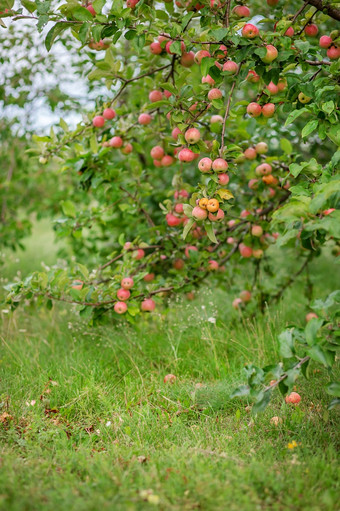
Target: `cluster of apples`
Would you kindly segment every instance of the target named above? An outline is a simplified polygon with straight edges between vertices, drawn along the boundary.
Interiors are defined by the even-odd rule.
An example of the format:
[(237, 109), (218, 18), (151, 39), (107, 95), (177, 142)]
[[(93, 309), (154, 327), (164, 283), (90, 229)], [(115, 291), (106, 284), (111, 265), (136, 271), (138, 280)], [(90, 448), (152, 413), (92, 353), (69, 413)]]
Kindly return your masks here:
[(192, 215), (195, 220), (202, 221), (208, 219), (212, 222), (222, 221), (225, 215), (224, 212), (220, 207), (220, 202), (216, 198), (212, 198), (202, 197), (201, 199), (197, 199), (196, 204), (192, 211)]
[[(134, 284), (133, 278), (128, 277), (121, 279), (121, 288), (117, 290), (117, 295), (118, 301), (114, 304), (114, 309), (117, 314), (123, 314), (127, 312), (128, 308), (126, 301), (130, 298), (131, 293), (130, 290)], [(150, 312), (154, 311), (156, 305), (154, 301), (150, 298), (145, 298), (141, 303), (141, 311)]]
[(239, 297), (235, 298), (232, 303), (232, 307), (236, 309), (240, 309), (241, 305), (245, 305), (250, 302), (252, 297), (251, 292), (247, 290), (243, 290), (240, 294)]
[(338, 31), (334, 31), (330, 36), (326, 35), (320, 37), (319, 43), (320, 47), (327, 50), (327, 57), (332, 60), (336, 60), (336, 59), (340, 58), (340, 40), (337, 44), (333, 39), (333, 34), (336, 39), (339, 39), (339, 33)]

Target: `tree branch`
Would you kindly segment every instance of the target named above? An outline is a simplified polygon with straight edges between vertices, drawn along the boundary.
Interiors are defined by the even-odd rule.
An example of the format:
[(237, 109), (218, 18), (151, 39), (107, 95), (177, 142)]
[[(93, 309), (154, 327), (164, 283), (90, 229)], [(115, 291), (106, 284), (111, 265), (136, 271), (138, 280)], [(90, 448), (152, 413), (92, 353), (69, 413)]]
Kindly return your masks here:
[(308, 3), (313, 6), (317, 8), (318, 10), (323, 12), (330, 16), (331, 17), (339, 21), (340, 21), (340, 9), (337, 8), (330, 5), (326, 5), (326, 3), (321, 0), (309, 0)]

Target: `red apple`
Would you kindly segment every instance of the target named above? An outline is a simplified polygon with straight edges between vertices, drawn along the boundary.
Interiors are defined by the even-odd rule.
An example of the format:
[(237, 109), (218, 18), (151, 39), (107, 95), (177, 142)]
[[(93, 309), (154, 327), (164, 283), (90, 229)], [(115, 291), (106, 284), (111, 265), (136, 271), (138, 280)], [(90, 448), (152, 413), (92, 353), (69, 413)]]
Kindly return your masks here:
[(252, 39), (258, 36), (259, 34), (259, 30), (255, 25), (248, 23), (246, 24), (245, 24), (242, 30), (242, 36), (249, 39)]
[(252, 117), (259, 117), (261, 114), (262, 110), (261, 106), (257, 103), (255, 102), (251, 102), (247, 107), (247, 113)]
[(297, 404), (301, 401), (301, 397), (298, 393), (294, 392), (291, 392), (290, 394), (286, 396), (285, 401), (288, 404)]
[(114, 307), (114, 311), (119, 314), (124, 314), (127, 310), (127, 304), (125, 302), (119, 301), (115, 303)]
[(95, 116), (93, 119), (92, 123), (94, 127), (98, 127), (99, 128), (104, 126), (105, 122), (105, 118), (102, 116)]
[(110, 108), (105, 108), (103, 112), (103, 117), (107, 120), (111, 120), (115, 118), (116, 117), (116, 113), (114, 109)]
[(155, 310), (156, 305), (153, 299), (149, 298), (142, 301), (141, 306), (141, 310), (145, 312), (151, 312)]

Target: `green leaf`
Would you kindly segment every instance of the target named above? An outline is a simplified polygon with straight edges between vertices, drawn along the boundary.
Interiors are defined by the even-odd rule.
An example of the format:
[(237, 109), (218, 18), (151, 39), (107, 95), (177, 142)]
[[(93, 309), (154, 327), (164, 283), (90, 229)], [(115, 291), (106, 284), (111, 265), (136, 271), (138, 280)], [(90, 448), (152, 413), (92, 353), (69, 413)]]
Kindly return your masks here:
[(315, 130), (317, 129), (318, 125), (318, 120), (316, 119), (309, 121), (304, 127), (301, 133), (302, 138), (305, 138)]
[(293, 149), (292, 145), (288, 139), (284, 138), (283, 137), (280, 141), (280, 146), (283, 151), (287, 154), (289, 155), (292, 153)]
[(76, 210), (75, 205), (69, 200), (65, 200), (67, 201), (61, 201), (60, 205), (61, 205), (63, 213), (67, 216), (70, 217), (75, 218), (76, 216)]
[(326, 389), (327, 393), (333, 396), (340, 397), (340, 382), (332, 382), (326, 385)]
[(312, 346), (315, 344), (316, 340), (317, 333), (321, 327), (323, 323), (323, 319), (314, 318), (308, 322), (305, 328), (305, 337), (308, 344), (308, 345)]
[(57, 36), (68, 28), (69, 28), (70, 25), (63, 23), (59, 22), (61, 23), (56, 23), (49, 31), (46, 36), (45, 41), (45, 46), (48, 52), (51, 48)]
[(285, 125), (286, 126), (290, 124), (295, 121), (298, 117), (305, 113), (309, 111), (307, 108), (300, 108), (302, 109), (297, 109), (292, 111), (288, 116), (286, 120)]
[(93, 17), (91, 13), (85, 8), (81, 6), (78, 6), (73, 9), (72, 9), (71, 13), (76, 20), (83, 21), (92, 21), (93, 19)]
[(292, 329), (287, 329), (279, 335), (279, 339), (280, 353), (283, 358), (290, 358), (294, 356), (295, 349), (294, 348), (294, 341)]
[(252, 415), (256, 415), (259, 413), (263, 412), (270, 402), (272, 391), (270, 390), (267, 391), (259, 394), (258, 400), (257, 400), (252, 409)]
[(242, 397), (250, 394), (250, 387), (247, 385), (241, 385), (233, 391), (230, 395), (230, 399), (232, 399), (236, 397)]
[(190, 217), (184, 228), (182, 236), (183, 240), (185, 240), (194, 223), (195, 223), (195, 219)]
[(333, 101), (332, 101), (328, 101), (324, 103), (321, 108), (325, 113), (329, 114), (334, 111), (335, 105)]
[(332, 366), (334, 362), (334, 353), (330, 352), (329, 350), (325, 350), (320, 347), (319, 345), (316, 345), (311, 347), (308, 351), (311, 358), (316, 361), (328, 368), (332, 367)]
[(33, 13), (37, 8), (37, 6), (35, 2), (28, 0), (21, 0), (21, 4), (31, 13)]
[(328, 408), (330, 410), (338, 406), (340, 406), (340, 399), (338, 398), (334, 399), (333, 399), (329, 405)]
[(206, 223), (205, 226), (207, 234), (209, 238), (213, 243), (217, 243), (218, 242), (215, 235), (213, 228), (211, 223)]

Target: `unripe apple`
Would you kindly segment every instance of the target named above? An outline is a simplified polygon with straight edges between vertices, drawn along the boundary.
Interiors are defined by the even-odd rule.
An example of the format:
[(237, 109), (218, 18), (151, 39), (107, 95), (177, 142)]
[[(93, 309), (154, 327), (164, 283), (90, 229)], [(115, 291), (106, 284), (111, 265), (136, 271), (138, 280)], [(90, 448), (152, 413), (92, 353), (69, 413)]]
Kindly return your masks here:
[(195, 62), (194, 60), (195, 54), (191, 51), (187, 53), (184, 53), (181, 57), (180, 62), (182, 66), (186, 68), (191, 67), (194, 63)]
[(111, 120), (115, 118), (116, 117), (116, 113), (114, 109), (110, 108), (105, 108), (103, 112), (103, 117), (107, 120)]
[(298, 96), (298, 99), (300, 103), (305, 104), (310, 102), (312, 98), (305, 95), (304, 93), (300, 92)]
[(73, 290), (74, 289), (77, 290), (81, 290), (83, 288), (84, 282), (80, 280), (74, 280), (71, 286)]
[(240, 297), (242, 301), (242, 302), (246, 303), (250, 301), (251, 299), (251, 293), (247, 290), (245, 290), (240, 293)]
[(266, 88), (267, 88), (268, 92), (272, 95), (276, 95), (279, 91), (278, 86), (276, 85), (271, 81)]
[(275, 105), (272, 103), (266, 103), (262, 108), (262, 115), (267, 118), (269, 118), (273, 116), (275, 112)]
[(208, 75), (202, 77), (202, 81), (201, 79), (202, 84), (206, 83), (210, 85), (214, 85), (215, 84), (215, 80), (208, 74)]
[(163, 49), (161, 45), (158, 41), (154, 41), (156, 42), (151, 43), (149, 47), (152, 54), (158, 55), (162, 53)]
[(218, 99), (222, 98), (222, 94), (221, 90), (217, 88), (212, 88), (208, 93), (208, 97), (209, 101), (213, 101), (214, 99)]
[(225, 62), (222, 69), (224, 71), (222, 72), (227, 72), (230, 74), (236, 74), (238, 71), (238, 64), (235, 62), (231, 60)]
[(294, 392), (291, 392), (290, 394), (286, 396), (285, 401), (288, 404), (297, 404), (301, 401), (301, 397), (298, 393)]
[(255, 170), (256, 175), (259, 176), (267, 175), (271, 174), (272, 170), (272, 169), (271, 165), (267, 163), (263, 163), (263, 164), (258, 165)]
[(137, 260), (138, 260), (142, 259), (145, 255), (145, 253), (143, 249), (137, 249), (137, 250), (133, 252), (133, 258)]
[(218, 209), (217, 213), (215, 214), (211, 212), (209, 213), (208, 217), (210, 221), (215, 222), (223, 220), (225, 215), (223, 210), (222, 209)]
[(222, 158), (218, 158), (214, 160), (212, 164), (212, 168), (215, 172), (219, 172), (224, 173), (228, 168), (228, 162)]
[(260, 116), (262, 111), (262, 107), (256, 102), (251, 102), (247, 107), (247, 113), (252, 117), (258, 117)]
[(250, 15), (250, 10), (247, 6), (243, 5), (238, 5), (233, 8), (232, 13), (233, 13), (240, 18), (245, 17), (249, 17)]
[(219, 208), (219, 201), (216, 199), (209, 199), (207, 205), (207, 210), (210, 212), (215, 213)]
[(251, 179), (250, 181), (249, 179), (248, 186), (249, 188), (255, 190), (258, 188), (258, 180), (256, 179)]
[(318, 33), (318, 28), (316, 24), (308, 24), (305, 28), (305, 32), (306, 36), (311, 37), (315, 37)]
[(149, 93), (149, 99), (151, 102), (155, 102), (160, 101), (163, 99), (163, 95), (161, 91), (155, 90), (154, 90)]
[(92, 4), (90, 4), (85, 8), (93, 15), (91, 16), (96, 16), (96, 12)]
[(244, 155), (246, 159), (251, 160), (257, 159), (256, 158), (257, 156), (257, 152), (255, 148), (251, 147), (249, 147), (244, 151)]
[(151, 149), (150, 154), (153, 159), (160, 160), (163, 158), (164, 154), (164, 149), (160, 146), (155, 146)]
[(210, 51), (204, 50), (199, 50), (194, 56), (194, 61), (199, 65), (204, 57), (209, 57), (211, 56), (209, 52)]
[(174, 384), (176, 381), (176, 376), (172, 374), (167, 374), (164, 378), (163, 382), (166, 383), (170, 384)]
[(177, 140), (178, 136), (182, 133), (180, 129), (176, 127), (172, 130), (172, 131), (171, 135), (174, 140)]
[(201, 221), (206, 219), (208, 215), (208, 212), (204, 209), (198, 206), (195, 206), (192, 211), (192, 216), (197, 220)]
[(181, 224), (181, 220), (180, 218), (176, 216), (171, 213), (168, 213), (166, 216), (166, 220), (169, 227), (175, 227)]
[(198, 202), (199, 207), (205, 210), (207, 209), (207, 204), (208, 206), (209, 199), (205, 197), (201, 198)]
[(123, 146), (123, 139), (121, 137), (117, 136), (114, 137), (109, 140), (109, 145), (114, 148), (119, 148)]
[(152, 118), (149, 114), (145, 113), (143, 113), (139, 115), (138, 119), (138, 123), (142, 125), (147, 125), (151, 123), (152, 119)]
[(264, 154), (268, 152), (268, 145), (264, 142), (260, 142), (256, 144), (255, 149), (258, 155), (259, 154)]
[(105, 118), (102, 116), (95, 116), (92, 122), (93, 126), (99, 128), (104, 126), (105, 122)]
[(190, 251), (198, 251), (197, 247), (193, 246), (190, 246), (190, 245), (185, 248), (185, 254), (188, 259), (190, 256)]
[(131, 143), (127, 143), (121, 150), (122, 153), (126, 155), (131, 153), (133, 149), (133, 147)]
[(213, 260), (209, 260), (208, 265), (209, 265), (209, 269), (213, 271), (215, 271), (219, 269), (219, 265), (217, 261)]
[(243, 243), (241, 243), (238, 248), (239, 248), (239, 251), (242, 257), (246, 258), (250, 258), (251, 257), (253, 252), (252, 248), (247, 246)]
[(198, 166), (199, 170), (203, 173), (207, 173), (211, 171), (212, 167), (212, 161), (210, 158), (206, 157), (204, 158), (203, 158), (199, 161)]
[(173, 263), (173, 265), (174, 269), (179, 270), (183, 269), (185, 265), (184, 261), (182, 260), (184, 259), (175, 259)]
[(178, 157), (181, 162), (190, 162), (194, 160), (196, 156), (196, 155), (194, 152), (187, 148), (183, 148), (178, 154)]
[(277, 58), (278, 54), (278, 52), (276, 48), (272, 45), (266, 45), (266, 54), (261, 60), (265, 63), (270, 63)]
[(241, 304), (242, 304), (242, 302), (241, 298), (238, 298), (234, 299), (232, 303), (232, 307), (235, 309), (239, 309)]
[(308, 322), (312, 320), (313, 319), (318, 319), (317, 313), (316, 315), (314, 312), (311, 312), (307, 314), (305, 318), (306, 322)]
[(229, 178), (228, 174), (224, 173), (222, 173), (218, 175), (218, 180), (219, 184), (223, 186), (223, 185), (227, 185), (229, 182)]
[(263, 256), (263, 250), (261, 249), (253, 249), (253, 257), (257, 259), (261, 259)]
[(185, 133), (185, 139), (189, 144), (193, 144), (197, 143), (200, 139), (200, 133), (198, 129), (196, 128), (189, 128)]
[(252, 228), (251, 233), (252, 235), (257, 237), (261, 237), (263, 233), (263, 230), (261, 226), (257, 225), (253, 225)]
[(124, 301), (128, 300), (130, 296), (130, 292), (129, 290), (124, 288), (120, 288), (117, 292), (117, 297), (120, 301)]
[[(171, 50), (171, 45), (172, 45), (174, 41), (171, 40), (167, 42), (165, 48), (166, 52), (171, 55), (174, 55), (173, 51), (172, 53)], [(181, 41), (181, 50), (182, 54), (185, 53), (186, 48), (184, 43), (185, 42)]]
[(258, 36), (259, 34), (259, 30), (255, 25), (248, 23), (246, 24), (245, 24), (242, 30), (242, 36), (248, 39), (252, 39)]
[(127, 310), (127, 304), (125, 302), (119, 301), (115, 303), (114, 307), (114, 311), (119, 314), (124, 314)]
[(132, 288), (134, 284), (134, 282), (132, 278), (128, 277), (121, 279), (121, 287), (126, 290), (128, 290)]
[(329, 59), (334, 60), (340, 58), (340, 46), (334, 45), (332, 45), (327, 51), (327, 55)]
[(256, 83), (260, 80), (260, 76), (253, 70), (249, 70), (247, 76), (246, 75), (246, 80), (251, 83)]
[(153, 299), (149, 298), (142, 301), (141, 306), (141, 310), (145, 312), (151, 312), (155, 310), (156, 305)]
[(320, 41), (319, 39), (319, 44), (321, 48), (327, 49), (331, 46), (332, 42), (332, 38), (329, 36), (328, 36), (324, 35), (326, 36), (321, 36)]

